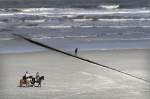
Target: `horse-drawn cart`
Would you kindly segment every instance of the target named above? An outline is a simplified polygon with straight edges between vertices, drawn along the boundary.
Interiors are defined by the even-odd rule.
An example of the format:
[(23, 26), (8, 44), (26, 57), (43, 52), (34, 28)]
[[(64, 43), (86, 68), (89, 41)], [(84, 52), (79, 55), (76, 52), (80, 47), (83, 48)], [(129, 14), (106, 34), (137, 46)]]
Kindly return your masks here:
[[(36, 80), (35, 77), (31, 76), (27, 77), (29, 78), (22, 77), (24, 78), (20, 79), (20, 87), (41, 87), (41, 83), (43, 79), (44, 81), (44, 76), (38, 77), (40, 78)], [(38, 84), (37, 85), (37, 86), (34, 85)]]

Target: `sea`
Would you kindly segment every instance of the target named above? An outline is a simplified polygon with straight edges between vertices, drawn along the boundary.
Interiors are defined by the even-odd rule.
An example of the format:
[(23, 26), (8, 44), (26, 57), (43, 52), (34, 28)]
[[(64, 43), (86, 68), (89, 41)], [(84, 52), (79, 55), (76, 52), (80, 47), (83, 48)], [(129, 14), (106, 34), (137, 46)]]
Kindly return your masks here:
[[(127, 49), (150, 49), (150, 0), (37, 0), (18, 1), (12, 0), (1, 0), (0, 3), (0, 53), (18, 53), (39, 51), (43, 51), (48, 50), (41, 47), (30, 43), (14, 35), (15, 34), (22, 35), (31, 39), (49, 46), (54, 47), (66, 51), (74, 51), (75, 48), (78, 48), (80, 50), (104, 50)], [(16, 4), (13, 3), (16, 2)]]

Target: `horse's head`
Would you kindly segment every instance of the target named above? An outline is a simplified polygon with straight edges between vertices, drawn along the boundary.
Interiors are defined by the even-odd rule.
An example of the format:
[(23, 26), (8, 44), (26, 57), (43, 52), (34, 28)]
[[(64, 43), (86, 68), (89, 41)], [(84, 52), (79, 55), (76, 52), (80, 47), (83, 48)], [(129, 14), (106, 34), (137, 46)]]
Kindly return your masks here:
[(30, 79), (34, 78), (32, 77), (34, 76), (29, 76)]
[(41, 76), (40, 79), (43, 80), (44, 80), (44, 76)]

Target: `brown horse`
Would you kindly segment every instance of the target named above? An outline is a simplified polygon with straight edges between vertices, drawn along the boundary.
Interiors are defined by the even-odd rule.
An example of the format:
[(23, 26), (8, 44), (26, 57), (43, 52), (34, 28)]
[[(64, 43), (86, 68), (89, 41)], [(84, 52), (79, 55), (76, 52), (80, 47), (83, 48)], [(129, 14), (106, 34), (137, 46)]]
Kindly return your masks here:
[[(44, 76), (41, 76), (41, 78), (40, 76), (38, 80), (34, 80), (36, 79), (33, 77), (31, 83), (33, 86), (37, 87), (41, 87), (41, 83), (43, 79), (44, 81)], [(35, 86), (35, 84), (36, 83), (39, 85)]]

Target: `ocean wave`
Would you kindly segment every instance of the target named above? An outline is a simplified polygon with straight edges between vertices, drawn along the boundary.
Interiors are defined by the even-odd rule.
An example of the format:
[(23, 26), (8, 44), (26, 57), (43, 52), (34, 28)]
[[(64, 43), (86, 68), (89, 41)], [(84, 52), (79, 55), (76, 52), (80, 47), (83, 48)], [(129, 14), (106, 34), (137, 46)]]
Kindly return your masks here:
[(35, 15), (42, 16), (51, 17), (52, 15), (56, 15), (60, 17), (65, 17), (63, 16), (70, 15), (71, 17), (71, 14), (73, 18), (73, 16), (82, 15), (122, 15), (127, 14), (125, 15), (131, 14), (129, 15), (142, 14), (150, 14), (150, 10), (140, 9), (134, 10), (136, 9), (132, 10), (134, 9), (126, 10), (128, 9), (120, 10), (101, 10), (95, 9), (97, 10), (76, 10), (68, 11), (64, 11), (50, 12), (51, 11), (46, 12), (42, 12), (28, 13), (23, 13), (25, 12), (21, 13), (18, 13), (19, 16), (19, 14), (22, 15)]
[(17, 26), (17, 28), (48, 28), (53, 29), (66, 28), (71, 28), (73, 26), (69, 26), (59, 25), (56, 26), (56, 25), (52, 26)]
[(97, 20), (102, 21), (150, 21), (150, 19), (148, 18), (141, 18), (137, 19), (129, 18), (128, 19), (126, 18), (122, 19), (124, 18), (120, 19), (114, 19), (116, 18), (110, 19), (101, 19), (103, 18)]
[(52, 11), (56, 9), (57, 8), (23, 8), (22, 11), (25, 12), (40, 11), (48, 11), (52, 10)]
[(23, 11), (19, 8), (2, 8), (1, 7), (0, 12), (21, 12)]
[(98, 26), (86, 25), (82, 25), (84, 26), (80, 25), (79, 26), (67, 25), (68, 26), (61, 25), (47, 26), (40, 26), (36, 25), (32, 24), (34, 25), (24, 26), (17, 26), (17, 28), (27, 28), (25, 29), (30, 28), (44, 28), (55, 29), (59, 29), (72, 28), (150, 28), (150, 26), (142, 26), (144, 25), (140, 26), (135, 26), (137, 25), (131, 26), (126, 26), (128, 25), (122, 26), (116, 26), (118, 25), (114, 26), (115, 25), (111, 26), (113, 25), (103, 26)]
[(14, 16), (16, 14), (12, 13), (0, 13), (0, 17), (10, 16)]
[(78, 22), (91, 21), (94, 19), (90, 18), (85, 18), (83, 19), (72, 19), (73, 21)]
[(41, 36), (43, 37), (31, 37), (31, 39), (35, 40), (33, 39), (37, 40), (48, 39), (64, 39), (66, 37), (59, 37), (61, 36), (55, 37)]
[(0, 41), (4, 41), (13, 40), (15, 38), (0, 38)]
[(82, 35), (84, 36), (81, 35), (79, 36), (64, 36), (64, 38), (92, 38), (98, 36), (96, 35), (92, 35), (88, 36)]
[[(6, 12), (0, 13), (0, 16), (20, 16), (27, 15), (36, 16), (34, 15), (39, 16), (43, 16), (50, 17), (55, 15), (55, 17), (58, 16), (64, 17), (65, 16), (69, 16), (73, 17), (74, 14), (75, 16), (78, 15), (106, 15), (121, 14), (150, 14), (150, 9), (115, 9), (111, 10), (99, 9), (78, 9), (74, 8), (70, 9), (64, 8), (66, 9), (54, 8), (31, 8), (33, 9), (28, 9), (24, 10), (21, 12)], [(34, 10), (37, 9), (39, 10)]]
[(115, 9), (119, 8), (120, 5), (99, 5), (98, 8), (111, 9)]
[(70, 38), (92, 38), (97, 36), (95, 35), (87, 36), (83, 35), (77, 36), (71, 36), (67, 35), (69, 36), (53, 36), (49, 37), (51, 36), (46, 36), (36, 37), (32, 37), (32, 39), (64, 39), (67, 38), (65, 39)]
[(97, 38), (97, 40), (110, 41), (119, 41), (117, 40), (122, 41), (139, 41), (146, 40), (150, 40), (150, 38), (117, 38), (113, 37), (115, 38)]
[(30, 1), (26, 0), (21, 1), (19, 0), (0, 0), (0, 6), (4, 8), (12, 8), (10, 7), (15, 8), (13, 7), (20, 8), (29, 8), (33, 7), (42, 8), (40, 7), (53, 8), (51, 7), (58, 8), (85, 8), (89, 9), (90, 8), (95, 8), (101, 4), (106, 5), (120, 5), (120, 8), (136, 8), (149, 7), (150, 3), (150, 1), (148, 0), (85, 0), (87, 1), (83, 0), (70, 0), (72, 1), (64, 0), (28, 0)]
[(133, 37), (128, 37), (124, 38), (124, 36), (120, 37), (119, 36), (118, 38), (116, 33), (116, 37), (106, 37), (106, 38), (104, 37), (100, 37), (96, 35), (76, 35), (72, 36), (74, 35), (59, 36), (34, 36), (36, 37), (32, 36), (30, 37), (33, 39), (42, 39), (40, 40), (44, 39), (42, 40), (51, 39), (82, 39), (90, 41), (96, 41), (94, 40), (98, 41), (96, 40), (109, 41), (115, 41), (116, 40), (127, 41), (131, 40), (130, 41), (140, 40), (138, 41), (143, 40), (150, 40), (150, 38), (148, 37), (143, 37), (139, 38)]
[(114, 28), (150, 28), (150, 26), (145, 26), (141, 25), (143, 26), (93, 26), (99, 28), (97, 27), (101, 28), (103, 27)]
[[(145, 47), (143, 48), (141, 47), (142, 48), (138, 47), (133, 48), (135, 47), (131, 48), (133, 47), (126, 48), (122, 47), (117, 47), (119, 48), (90, 48), (80, 49), (80, 51), (106, 51), (115, 50), (113, 51), (117, 50), (115, 51), (120, 50), (137, 50), (150, 49), (150, 47)], [(74, 49), (71, 49), (71, 51), (74, 51)]]
[(36, 19), (38, 20), (34, 19), (36, 20), (26, 20), (23, 22), (34, 23), (40, 23), (45, 22), (45, 19)]

